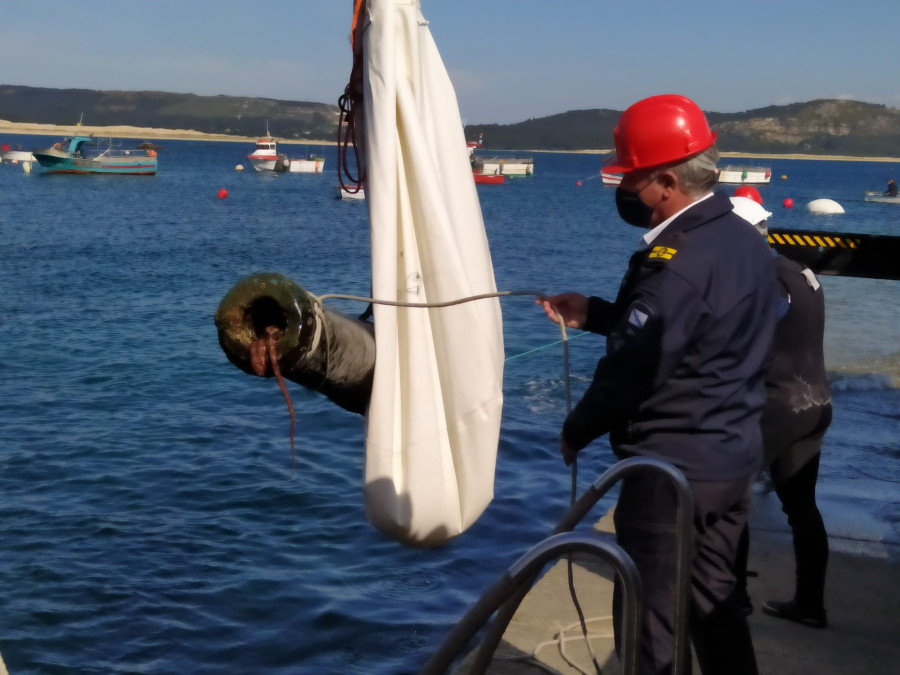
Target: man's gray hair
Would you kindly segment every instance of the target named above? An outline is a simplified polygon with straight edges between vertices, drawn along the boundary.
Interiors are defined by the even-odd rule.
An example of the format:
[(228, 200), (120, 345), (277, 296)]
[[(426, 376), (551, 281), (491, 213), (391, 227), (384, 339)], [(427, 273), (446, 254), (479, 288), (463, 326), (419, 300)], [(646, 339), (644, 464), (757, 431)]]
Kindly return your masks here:
[(665, 171), (670, 171), (676, 175), (681, 191), (694, 196), (701, 196), (711, 191), (718, 182), (718, 171), (715, 167), (719, 157), (719, 151), (715, 144), (706, 150), (683, 162), (662, 168), (654, 173), (658, 175)]

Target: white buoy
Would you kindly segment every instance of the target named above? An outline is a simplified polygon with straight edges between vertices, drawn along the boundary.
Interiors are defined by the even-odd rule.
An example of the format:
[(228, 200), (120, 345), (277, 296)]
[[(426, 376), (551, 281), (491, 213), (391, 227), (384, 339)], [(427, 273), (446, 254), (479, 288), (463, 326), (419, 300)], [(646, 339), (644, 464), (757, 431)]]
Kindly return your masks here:
[(25, 161), (22, 163), (22, 167), (25, 174), (30, 174), (32, 170), (32, 165), (30, 161)]
[(241, 164), (237, 164), (235, 168), (236, 171), (243, 171), (244, 169), (243, 165)]
[(811, 201), (807, 206), (807, 208), (810, 212), (820, 214), (842, 214), (846, 212), (840, 204), (833, 200), (824, 198)]

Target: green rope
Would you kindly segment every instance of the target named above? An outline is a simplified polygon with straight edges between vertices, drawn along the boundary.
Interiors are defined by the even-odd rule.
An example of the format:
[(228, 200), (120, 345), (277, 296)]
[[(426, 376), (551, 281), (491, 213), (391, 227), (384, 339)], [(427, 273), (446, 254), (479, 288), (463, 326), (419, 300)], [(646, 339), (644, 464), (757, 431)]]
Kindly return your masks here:
[[(541, 350), (561, 344), (565, 341), (561, 340), (558, 340), (553, 342), (527, 351), (522, 353), (510, 356), (505, 359), (506, 362), (528, 355)], [(590, 334), (592, 334), (587, 331), (573, 335), (569, 340), (572, 340)]]

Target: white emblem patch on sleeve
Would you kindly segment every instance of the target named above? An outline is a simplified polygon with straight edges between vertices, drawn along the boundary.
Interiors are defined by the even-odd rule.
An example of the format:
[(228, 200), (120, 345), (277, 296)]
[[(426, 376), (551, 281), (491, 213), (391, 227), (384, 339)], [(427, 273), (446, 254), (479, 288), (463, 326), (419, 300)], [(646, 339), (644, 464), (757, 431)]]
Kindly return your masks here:
[(647, 321), (648, 315), (634, 307), (632, 307), (629, 314), (628, 323), (637, 328), (642, 328)]

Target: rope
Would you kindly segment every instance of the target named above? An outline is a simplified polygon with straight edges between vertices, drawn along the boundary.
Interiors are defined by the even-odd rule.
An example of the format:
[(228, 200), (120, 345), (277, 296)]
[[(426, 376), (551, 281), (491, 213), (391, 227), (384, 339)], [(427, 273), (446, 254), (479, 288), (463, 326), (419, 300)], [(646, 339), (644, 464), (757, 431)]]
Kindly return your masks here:
[(548, 297), (543, 292), (531, 290), (513, 290), (511, 291), (497, 291), (470, 296), (448, 301), (428, 303), (415, 303), (399, 301), (383, 300), (356, 295), (340, 294), (327, 294), (320, 296), (308, 293), (314, 302), (321, 302), (328, 299), (338, 299), (351, 300), (396, 307), (421, 308), (439, 308), (452, 306), (483, 299), (511, 296), (534, 296), (541, 299)]
[[(567, 574), (569, 591), (582, 629), (582, 634), (596, 672), (600, 675), (602, 671), (590, 643), (586, 621), (578, 599), (574, 583), (573, 554), (570, 552), (567, 556)], [(571, 393), (570, 389), (568, 341), (564, 318), (557, 308), (552, 307), (556, 314), (561, 333), (561, 341), (563, 345), (565, 399), (567, 417), (571, 412)], [(572, 460), (572, 467), (570, 501), (570, 507), (575, 504), (577, 493), (577, 454)], [(569, 665), (579, 670), (584, 675), (588, 675), (565, 655), (563, 640), (561, 644), (560, 653)]]
[[(362, 108), (363, 92), (363, 54), (362, 35), (365, 29), (364, 17), (367, 9), (367, 0), (355, 0), (351, 33), (351, 42), (353, 57), (350, 79), (338, 101), (340, 112), (337, 135), (338, 158), (337, 167), (339, 184), (343, 190), (351, 194), (356, 194), (362, 189), (365, 179), (365, 168), (360, 161), (355, 128), (356, 114)], [(348, 162), (348, 148), (352, 146), (357, 172), (355, 176), (351, 174)]]
[[(532, 354), (550, 347), (558, 345), (564, 342), (564, 340), (556, 340), (556, 341), (528, 350), (519, 354), (513, 355), (506, 358), (505, 361), (509, 361)], [(588, 332), (583, 332), (574, 335), (569, 338), (570, 341), (586, 335), (592, 334)]]
[[(575, 635), (567, 636), (566, 632), (579, 626), (579, 622), (575, 622), (560, 628), (553, 639), (542, 642), (535, 646), (531, 653), (526, 655), (500, 655), (493, 657), (497, 660), (504, 661), (525, 662), (551, 673), (559, 673), (556, 669), (550, 667), (537, 659), (538, 652), (546, 648), (555, 646), (558, 650), (561, 657), (573, 668), (583, 675), (590, 675), (589, 671), (582, 668), (566, 651), (566, 644), (572, 641), (586, 639), (590, 646), (590, 640), (605, 639), (612, 639), (614, 635), (613, 631), (595, 632), (584, 635)], [(588, 623), (600, 621), (611, 621), (611, 615), (589, 618)]]
[[(327, 294), (320, 296), (308, 293), (318, 308), (325, 299), (344, 299), (396, 307), (419, 308), (439, 308), (452, 306), (483, 299), (512, 296), (534, 296), (540, 299), (547, 299), (547, 295), (541, 291), (525, 290), (514, 290), (492, 292), (470, 296), (448, 301), (428, 303), (414, 303), (399, 301), (382, 300), (361, 296), (345, 294)], [(597, 674), (602, 671), (590, 643), (586, 620), (579, 602), (574, 584), (573, 556), (570, 552), (567, 556), (567, 570), (569, 590), (582, 630), (582, 635)], [(567, 415), (571, 412), (571, 394), (570, 385), (568, 340), (564, 317), (557, 308), (553, 307), (560, 329), (563, 348), (565, 400)], [(575, 503), (577, 495), (577, 456), (572, 461), (570, 506)], [(565, 656), (564, 646), (561, 646), (560, 651), (566, 661), (581, 672), (588, 675)], [(559, 644), (564, 645), (565, 639)]]
[[(483, 299), (516, 296), (533, 296), (539, 299), (547, 299), (547, 295), (541, 291), (527, 290), (513, 290), (485, 293), (442, 302), (420, 303), (386, 300), (347, 294), (326, 294), (319, 296), (309, 293), (317, 308), (317, 313), (321, 311), (322, 302), (327, 299), (340, 299), (357, 301), (396, 307), (419, 308), (443, 308)], [(567, 556), (568, 583), (571, 597), (579, 619), (579, 624), (596, 673), (603, 673), (590, 643), (592, 637), (588, 632), (587, 624), (599, 618), (586, 620), (579, 602), (574, 584), (573, 556), (570, 552)], [(563, 343), (563, 350), (565, 399), (567, 416), (571, 411), (571, 393), (570, 384), (568, 338), (563, 315), (554, 307), (561, 333), (561, 339), (553, 344)], [(539, 644), (530, 657), (536, 658), (537, 651), (547, 644), (559, 644), (560, 653), (567, 663), (584, 675), (590, 675), (569, 659), (565, 652), (565, 642), (575, 638), (567, 638), (562, 635), (566, 629), (562, 630), (558, 641)], [(572, 462), (570, 505), (575, 503), (577, 495), (577, 456)]]

